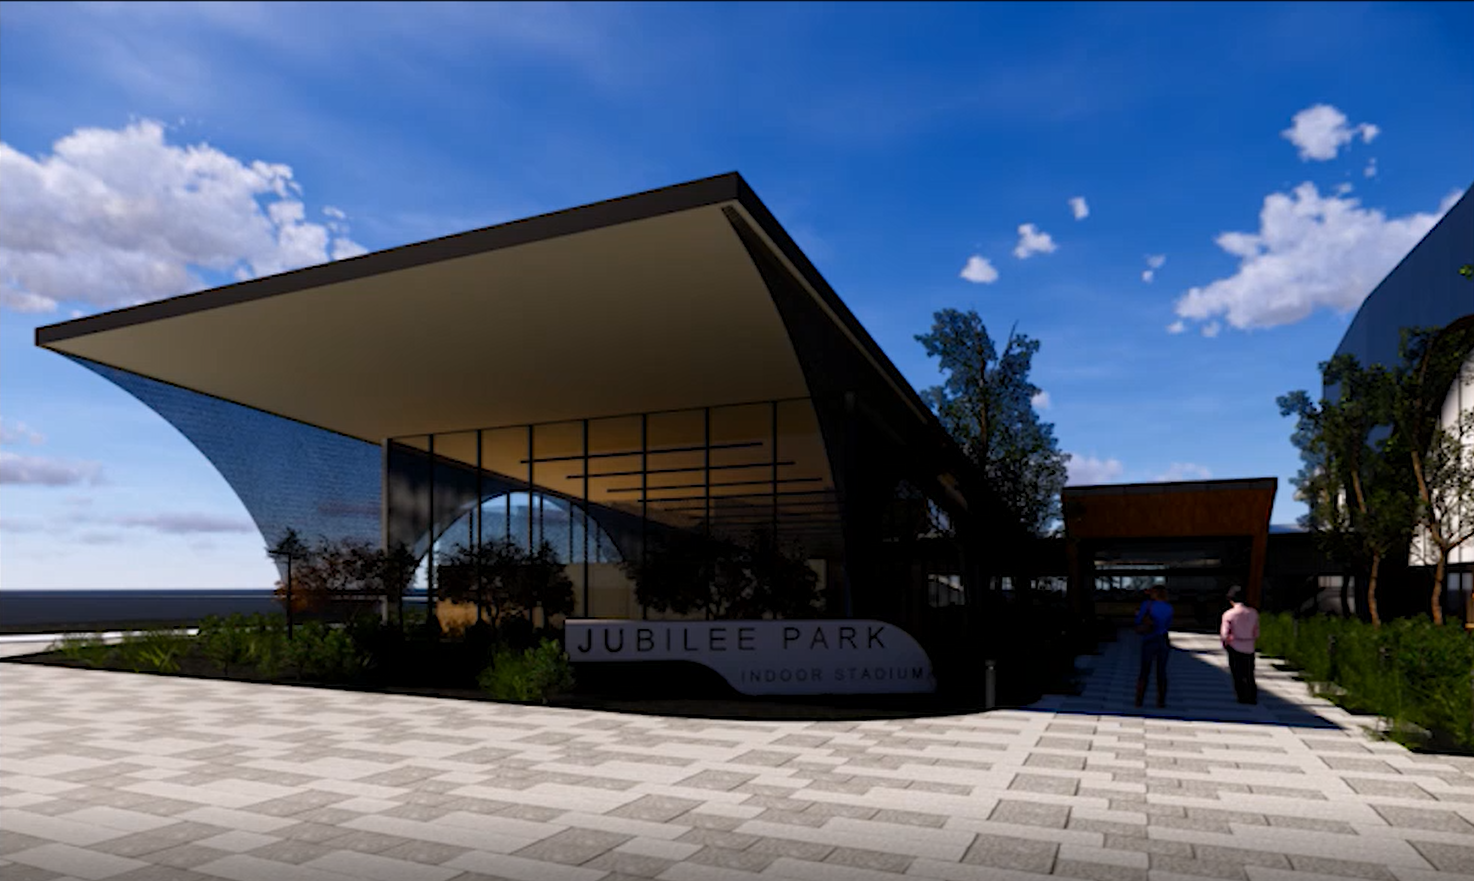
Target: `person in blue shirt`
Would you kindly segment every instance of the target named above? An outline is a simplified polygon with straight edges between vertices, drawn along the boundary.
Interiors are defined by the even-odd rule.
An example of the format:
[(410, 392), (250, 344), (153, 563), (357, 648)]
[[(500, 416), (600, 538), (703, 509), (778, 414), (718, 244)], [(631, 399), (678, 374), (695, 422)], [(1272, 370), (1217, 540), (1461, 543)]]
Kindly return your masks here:
[(1135, 706), (1142, 707), (1151, 668), (1155, 665), (1157, 684), (1157, 707), (1165, 707), (1167, 684), (1166, 670), (1170, 645), (1168, 637), (1173, 617), (1173, 607), (1168, 603), (1165, 585), (1154, 585), (1138, 611), (1135, 620), (1136, 630), (1141, 636), (1139, 673), (1135, 693)]

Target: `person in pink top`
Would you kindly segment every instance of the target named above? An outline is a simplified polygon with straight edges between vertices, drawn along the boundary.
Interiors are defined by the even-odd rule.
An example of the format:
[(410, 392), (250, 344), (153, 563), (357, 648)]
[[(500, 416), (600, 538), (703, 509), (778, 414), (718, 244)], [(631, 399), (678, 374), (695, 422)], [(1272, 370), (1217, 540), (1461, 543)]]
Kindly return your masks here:
[(1238, 702), (1248, 704), (1257, 704), (1257, 689), (1254, 672), (1255, 662), (1255, 645), (1259, 632), (1257, 611), (1242, 601), (1242, 589), (1235, 584), (1227, 593), (1232, 607), (1223, 613), (1220, 626), (1220, 638), (1226, 650)]

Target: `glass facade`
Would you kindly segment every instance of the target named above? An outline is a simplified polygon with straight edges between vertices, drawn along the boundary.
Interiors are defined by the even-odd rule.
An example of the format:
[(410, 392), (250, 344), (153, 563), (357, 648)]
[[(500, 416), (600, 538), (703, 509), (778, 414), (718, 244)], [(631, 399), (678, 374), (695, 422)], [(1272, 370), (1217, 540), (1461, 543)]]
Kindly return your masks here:
[(435, 561), (464, 546), (497, 539), (533, 548), (548, 543), (574, 583), (575, 617), (677, 617), (639, 606), (634, 585), (647, 555), (672, 533), (697, 535), (734, 545), (772, 540), (809, 563), (824, 594), (841, 590), (844, 549), (840, 502), (812, 402), (805, 398), (627, 415), (533, 425), (505, 426), (390, 439), (385, 443), (387, 541), (405, 543), (422, 561), (417, 585), (433, 593)]
[(208, 459), (235, 492), (263, 536), (263, 556), (266, 542), (278, 539), (287, 528), (295, 528), (306, 542), (352, 540), (377, 543), (381, 540), (382, 462), (380, 446), (74, 356), (65, 356), (120, 387), (168, 421)]

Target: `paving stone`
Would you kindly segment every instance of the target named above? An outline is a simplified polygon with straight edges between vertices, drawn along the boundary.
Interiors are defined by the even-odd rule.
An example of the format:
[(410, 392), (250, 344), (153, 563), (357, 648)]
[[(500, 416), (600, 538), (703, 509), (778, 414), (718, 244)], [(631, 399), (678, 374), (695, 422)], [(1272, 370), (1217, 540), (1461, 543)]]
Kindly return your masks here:
[(1355, 835), (1356, 831), (1348, 822), (1310, 817), (1275, 815), (1265, 815), (1269, 825), (1278, 827), (1302, 829), (1316, 831)]
[(1349, 861), (1323, 857), (1289, 854), (1288, 858), (1295, 871), (1300, 872), (1368, 879), (1372, 881), (1398, 881), (1393, 873), (1385, 866), (1373, 863)]
[(845, 847), (837, 847), (823, 858), (823, 862), (846, 867), (899, 874), (904, 873), (914, 860), (912, 856), (879, 851)]
[(608, 816), (613, 816), (657, 822), (667, 822), (703, 804), (696, 800), (653, 795), (647, 795), (607, 812)]
[(989, 816), (989, 820), (1025, 825), (1064, 828), (1068, 820), (1070, 810), (1066, 806), (1017, 800), (1001, 799)]
[(1204, 844), (1193, 844), (1195, 857), (1199, 860), (1215, 863), (1231, 863), (1279, 868), (1291, 868), (1288, 858), (1283, 854), (1270, 851), (1228, 847)]
[(1150, 870), (1169, 873), (1228, 879), (1232, 881), (1248, 881), (1248, 876), (1242, 863), (1212, 862), (1164, 854), (1152, 853), (1150, 857)]
[(1440, 842), (1411, 840), (1410, 844), (1432, 865), (1439, 871), (1470, 876), (1474, 876), (1474, 841), (1468, 846)]
[(754, 873), (761, 872), (778, 859), (777, 855), (746, 849), (732, 849), (707, 845), (687, 858), (684, 862)]
[(1048, 874), (1052, 870), (1058, 850), (1058, 843), (982, 833), (978, 833), (960, 861), (967, 864)]
[(761, 838), (746, 849), (751, 852), (771, 855), (775, 858), (783, 857), (813, 861), (821, 861), (830, 853), (835, 850), (836, 846), (816, 842), (800, 841), (781, 838)]
[(1085, 879), (1089, 881), (1148, 881), (1149, 873), (1147, 869), (1106, 863), (1089, 862), (1064, 859), (1059, 859), (1053, 867), (1053, 874), (1057, 876)]
[(1079, 779), (1067, 777), (1020, 773), (1015, 775), (1008, 787), (1009, 790), (1035, 792), (1063, 795), (1075, 795), (1079, 787)]
[(883, 809), (875, 812), (871, 819), (878, 822), (886, 822), (907, 825), (942, 828), (949, 818), (943, 815), (905, 810)]
[(1454, 811), (1417, 808), (1382, 804), (1375, 804), (1371, 806), (1392, 826), (1474, 835), (1474, 826)]
[(182, 869), (192, 869), (198, 866), (217, 861), (230, 855), (229, 852), (190, 843), (147, 854), (147, 863)]
[(1154, 853), (1191, 859), (1194, 855), (1191, 843), (1161, 839), (1153, 839), (1148, 837), (1128, 836), (1107, 833), (1104, 838), (1104, 846), (1108, 848), (1147, 853)]

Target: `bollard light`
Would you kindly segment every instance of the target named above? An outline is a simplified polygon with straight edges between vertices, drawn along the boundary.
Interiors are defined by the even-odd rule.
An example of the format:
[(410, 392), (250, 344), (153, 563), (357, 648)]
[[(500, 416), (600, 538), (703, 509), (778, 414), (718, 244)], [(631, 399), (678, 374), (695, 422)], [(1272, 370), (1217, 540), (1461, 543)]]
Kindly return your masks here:
[(996, 674), (995, 676), (996, 662), (992, 659), (987, 659), (985, 663), (985, 709), (991, 710), (996, 707)]

